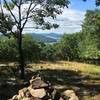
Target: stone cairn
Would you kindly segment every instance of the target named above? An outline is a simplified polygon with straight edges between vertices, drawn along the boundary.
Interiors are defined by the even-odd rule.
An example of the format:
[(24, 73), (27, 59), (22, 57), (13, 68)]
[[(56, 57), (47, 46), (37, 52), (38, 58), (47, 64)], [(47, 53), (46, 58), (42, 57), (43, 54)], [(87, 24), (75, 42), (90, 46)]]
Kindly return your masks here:
[(30, 81), (30, 85), (27, 87), (20, 90), (19, 89), (18, 95), (14, 95), (12, 98), (12, 99), (9, 100), (53, 100), (50, 98), (54, 98), (52, 97), (52, 93), (54, 92), (54, 90), (50, 83), (48, 82), (44, 82), (38, 74), (36, 77), (34, 75)]
[(79, 100), (74, 91), (72, 90), (67, 90), (63, 92), (59, 98), (60, 99), (55, 98), (56, 91), (55, 90), (51, 85), (49, 82), (44, 82), (38, 74), (35, 78), (34, 75), (30, 81), (30, 85), (27, 87), (20, 90), (19, 89), (18, 95), (14, 95), (11, 100)]

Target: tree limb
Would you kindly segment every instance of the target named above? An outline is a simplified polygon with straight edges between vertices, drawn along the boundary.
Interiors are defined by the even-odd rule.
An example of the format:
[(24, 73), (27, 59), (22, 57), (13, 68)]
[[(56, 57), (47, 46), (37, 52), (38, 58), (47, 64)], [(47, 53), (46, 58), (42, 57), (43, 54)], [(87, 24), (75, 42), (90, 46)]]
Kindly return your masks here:
[(4, 1), (6, 5), (6, 6), (10, 12), (10, 13), (13, 17), (16, 23), (18, 24), (18, 22), (15, 16), (12, 12), (6, 0), (4, 0)]
[(13, 4), (14, 4), (18, 7), (17, 3), (14, 2), (14, 0), (11, 0)]
[[(21, 19), (21, 21), (25, 20), (27, 17), (25, 17)], [(30, 15), (29, 17), (28, 15), (28, 18), (32, 18), (33, 16), (34, 15)]]
[[(33, 4), (32, 0), (31, 1), (31, 2), (28, 9), (25, 22), (23, 24), (22, 29), (22, 31), (29, 17), (30, 19), (31, 15), (30, 17), (29, 15), (31, 11), (30, 12), (31, 8), (32, 4)], [(34, 9), (35, 8), (37, 4), (35, 4), (33, 8)]]

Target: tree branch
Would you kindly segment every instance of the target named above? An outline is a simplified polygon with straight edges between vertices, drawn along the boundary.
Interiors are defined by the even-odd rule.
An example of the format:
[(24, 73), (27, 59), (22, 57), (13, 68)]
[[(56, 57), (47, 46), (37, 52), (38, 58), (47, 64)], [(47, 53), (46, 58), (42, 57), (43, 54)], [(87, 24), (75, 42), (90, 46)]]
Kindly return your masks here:
[[(24, 23), (23, 22), (22, 31), (24, 27), (29, 17), (30, 18), (32, 17), (30, 16), (29, 15), (31, 11), (30, 12), (31, 8), (32, 4), (33, 4), (32, 0), (31, 1), (31, 2), (28, 9), (27, 13), (26, 18), (23, 19), (26, 19)], [(33, 10), (36, 6), (36, 3), (33, 8)]]
[(31, 28), (38, 29), (42, 29), (44, 28), (38, 27), (39, 28), (35, 27), (24, 27), (24, 29), (33, 29)]
[(18, 26), (21, 32), (21, 14), (22, 16), (21, 11), (22, 0), (19, 0), (18, 8), (19, 18), (18, 22)]
[(3, 8), (2, 7), (1, 0), (0, 3), (1, 7), (0, 5), (2, 15), (4, 15)]
[(11, 0), (13, 4), (14, 4), (18, 7), (17, 3), (14, 2), (14, 0)]
[[(27, 17), (25, 17), (21, 19), (21, 21), (25, 20)], [(32, 18), (33, 16), (34, 15), (30, 15), (29, 17), (28, 15), (28, 18)]]
[[(2, 17), (4, 20), (5, 22), (6, 20), (6, 18), (5, 18), (2, 6), (2, 4), (0, 2), (1, 6), (0, 8), (1, 8)], [(15, 34), (11, 29), (11, 33), (15, 36)], [(4, 24), (6, 23), (1, 23)], [(8, 27), (9, 27), (9, 26), (8, 25)]]
[(10, 12), (10, 13), (13, 17), (16, 23), (18, 24), (18, 22), (15, 16), (12, 12), (6, 0), (4, 0), (4, 1), (6, 5), (6, 6)]

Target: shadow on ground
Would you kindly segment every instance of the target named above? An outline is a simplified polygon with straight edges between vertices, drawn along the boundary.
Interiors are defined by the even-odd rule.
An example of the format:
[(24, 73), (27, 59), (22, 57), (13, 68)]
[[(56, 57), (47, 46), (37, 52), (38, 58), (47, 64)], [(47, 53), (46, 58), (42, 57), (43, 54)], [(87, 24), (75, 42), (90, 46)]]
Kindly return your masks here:
[[(82, 96), (94, 96), (100, 94), (100, 83), (99, 85), (100, 81), (100, 78), (94, 79), (96, 78), (92, 78), (88, 75), (83, 74), (79, 72), (66, 70), (52, 70), (48, 69), (46, 70), (41, 70), (39, 71), (41, 76), (45, 79), (43, 80), (47, 80), (50, 81), (53, 86), (57, 89), (61, 91), (67, 89), (74, 89), (78, 95), (79, 97), (80, 95), (81, 99), (82, 100)], [(98, 82), (99, 80), (99, 84)]]
[[(65, 70), (57, 70), (59, 69), (53, 70), (47, 69), (45, 70), (38, 70), (38, 71), (43, 79), (50, 82), (54, 87), (56, 89), (60, 92), (61, 92), (66, 89), (74, 89), (79, 97), (81, 97), (81, 99), (79, 100), (92, 100), (90, 99), (82, 99), (84, 95), (85, 96), (94, 96), (100, 94), (100, 78), (91, 78), (89, 75), (83, 74), (80, 72)], [(30, 79), (34, 74), (35, 76), (35, 72), (31, 69), (32, 70), (28, 69), (27, 72), (28, 72), (26, 76), (27, 82), (23, 84), (16, 82), (16, 80), (8, 80), (6, 77), (6, 80), (3, 80), (3, 84), (1, 84), (1, 79), (0, 82), (0, 100), (7, 100), (7, 99), (12, 97), (14, 95), (18, 93), (18, 90), (24, 87), (29, 85), (29, 83), (28, 83)], [(92, 83), (91, 81), (92, 79)]]

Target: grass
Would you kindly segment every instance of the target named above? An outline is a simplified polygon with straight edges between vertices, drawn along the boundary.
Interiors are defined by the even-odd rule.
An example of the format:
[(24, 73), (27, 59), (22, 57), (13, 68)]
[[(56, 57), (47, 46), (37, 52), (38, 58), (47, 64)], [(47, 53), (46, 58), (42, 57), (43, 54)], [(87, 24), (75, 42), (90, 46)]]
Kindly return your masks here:
[(79, 71), (83, 73), (89, 74), (93, 75), (91, 74), (98, 75), (100, 74), (100, 66), (94, 65), (95, 64), (90, 64), (75, 62), (61, 61), (59, 61), (54, 63), (52, 62), (43, 62), (39, 63), (29, 64), (33, 67), (32, 68), (37, 70), (42, 69), (55, 69), (64, 70), (68, 70), (77, 71), (75, 72)]
[(46, 69), (53, 70), (62, 70), (69, 71), (73, 71), (77, 73), (80, 73), (82, 75), (88, 75), (90, 78), (88, 80), (84, 80), (84, 83), (91, 84), (92, 83), (96, 84), (100, 84), (100, 66), (98, 65), (90, 64), (75, 62), (61, 61), (56, 62), (55, 63), (53, 62), (48, 62), (34, 63), (29, 65), (32, 66), (33, 69), (38, 70), (48, 70)]

